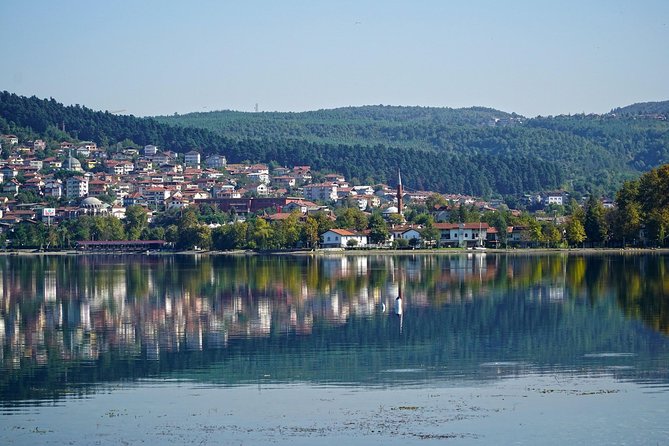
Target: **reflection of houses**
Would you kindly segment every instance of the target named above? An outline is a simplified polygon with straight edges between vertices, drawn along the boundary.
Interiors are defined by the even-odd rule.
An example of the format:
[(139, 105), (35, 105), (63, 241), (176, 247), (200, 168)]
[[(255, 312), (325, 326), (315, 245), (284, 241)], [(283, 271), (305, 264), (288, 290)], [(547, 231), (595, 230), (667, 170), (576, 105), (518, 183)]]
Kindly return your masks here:
[(365, 247), (368, 243), (368, 238), (366, 234), (351, 231), (344, 229), (333, 229), (324, 233), (321, 237), (321, 246), (325, 248), (342, 247)]

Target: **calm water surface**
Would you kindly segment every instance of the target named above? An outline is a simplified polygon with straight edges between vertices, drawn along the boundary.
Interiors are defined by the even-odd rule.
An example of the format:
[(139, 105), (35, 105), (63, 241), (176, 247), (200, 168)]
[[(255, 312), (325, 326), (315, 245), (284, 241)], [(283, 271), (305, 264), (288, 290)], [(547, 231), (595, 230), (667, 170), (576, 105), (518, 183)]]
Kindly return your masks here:
[(40, 257), (6, 256), (0, 258), (0, 436), (3, 444), (191, 444), (328, 444), (342, 440), (349, 444), (463, 443), (467, 444), (668, 444), (669, 423), (669, 255), (522, 255), (460, 254), (388, 256), (86, 256)]

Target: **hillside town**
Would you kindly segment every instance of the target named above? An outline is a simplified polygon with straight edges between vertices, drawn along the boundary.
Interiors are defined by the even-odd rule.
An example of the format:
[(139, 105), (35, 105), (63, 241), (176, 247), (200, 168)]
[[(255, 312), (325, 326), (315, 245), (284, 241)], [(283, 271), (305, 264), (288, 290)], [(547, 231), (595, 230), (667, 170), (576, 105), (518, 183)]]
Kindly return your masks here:
[[(429, 191), (415, 191), (403, 187), (399, 169), (396, 187), (383, 184), (350, 184), (343, 174), (314, 172), (309, 165), (291, 166), (250, 163), (230, 164), (222, 154), (203, 155), (197, 149), (181, 154), (152, 145), (142, 147), (100, 147), (93, 141), (65, 141), (47, 144), (44, 140), (21, 141), (14, 135), (1, 135), (0, 181), (3, 185), (0, 200), (0, 226), (5, 247), (16, 248), (103, 250), (145, 250), (172, 247), (190, 249), (253, 248), (257, 249), (300, 248), (435, 247), (480, 248), (558, 246), (566, 241), (565, 216), (568, 194), (562, 190), (525, 197), (524, 204), (540, 211), (533, 216), (509, 209), (502, 200), (485, 200), (463, 195), (444, 195)], [(302, 224), (301, 233), (286, 243), (272, 243), (266, 235), (259, 243), (214, 244), (210, 232), (222, 226), (260, 219), (273, 226), (292, 219)], [(197, 212), (196, 220), (206, 233), (188, 244), (177, 240), (183, 233), (179, 220), (187, 210)], [(71, 224), (82, 217), (105, 218), (110, 228), (124, 221), (117, 231), (91, 230), (74, 236)], [(138, 230), (129, 231), (127, 210), (132, 208), (133, 220), (145, 219)], [(307, 235), (304, 227), (310, 216), (320, 224)], [(26, 225), (41, 226), (29, 236), (16, 229)], [(509, 217), (496, 222), (495, 215), (500, 209)], [(613, 206), (612, 201), (603, 201), (604, 208)], [(170, 224), (175, 228), (171, 236), (166, 227)], [(517, 225), (506, 222), (515, 217)], [(58, 226), (66, 228), (58, 234)]]

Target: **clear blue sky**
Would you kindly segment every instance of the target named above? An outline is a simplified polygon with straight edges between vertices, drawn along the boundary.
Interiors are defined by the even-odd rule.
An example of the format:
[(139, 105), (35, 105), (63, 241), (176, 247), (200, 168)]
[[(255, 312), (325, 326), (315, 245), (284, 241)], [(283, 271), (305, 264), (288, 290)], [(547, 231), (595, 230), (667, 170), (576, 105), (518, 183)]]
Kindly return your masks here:
[(441, 106), (455, 107), (486, 106), (530, 116), (588, 112), (600, 113), (636, 102), (669, 99), (669, 0), (552, 0), (457, 0), (366, 1), (362, 0), (194, 0), (188, 1), (150, 0), (0, 0), (2, 57), (0, 89), (23, 95), (54, 98), (66, 104), (81, 104), (97, 110), (122, 111), (140, 116), (226, 109), (252, 111), (257, 102), (261, 111), (299, 111), (367, 104)]

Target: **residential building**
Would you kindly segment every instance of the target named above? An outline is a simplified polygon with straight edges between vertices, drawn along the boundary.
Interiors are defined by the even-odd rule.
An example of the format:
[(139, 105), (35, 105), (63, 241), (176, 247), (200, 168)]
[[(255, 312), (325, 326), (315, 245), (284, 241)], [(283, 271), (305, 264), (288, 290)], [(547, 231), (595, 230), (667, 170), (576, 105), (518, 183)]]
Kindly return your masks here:
[(164, 209), (166, 204), (166, 200), (171, 196), (170, 190), (163, 187), (155, 186), (154, 187), (150, 187), (144, 190), (142, 194), (144, 197), (148, 206), (152, 209)]
[(468, 247), (483, 246), (487, 237), (487, 233), (489, 226), (487, 223), (437, 223), (433, 225), (440, 232), (440, 236), (438, 242), (440, 246), (461, 247)]
[(338, 187), (336, 184), (326, 183), (321, 183), (319, 184), (313, 184), (305, 185), (303, 189), (303, 194), (305, 199), (309, 200), (332, 201), (336, 201), (338, 197)]
[(6, 182), (3, 186), (3, 193), (11, 194), (11, 195), (15, 196), (19, 193), (20, 187), (21, 186), (19, 182), (19, 181), (14, 178), (13, 178)]
[(58, 199), (62, 198), (63, 192), (63, 182), (59, 179), (49, 178), (51, 179), (46, 180), (44, 186), (44, 197), (54, 197)]
[(287, 176), (275, 176), (272, 178), (272, 182), (273, 186), (278, 187), (284, 187), (286, 188), (291, 187), (295, 187), (297, 181), (295, 177), (285, 175)]
[(262, 171), (258, 171), (256, 172), (250, 172), (246, 175), (248, 179), (252, 182), (258, 182), (266, 184), (270, 184), (270, 180), (269, 173)]
[(33, 149), (36, 150), (44, 151), (46, 148), (46, 142), (40, 139), (38, 139), (33, 142)]
[(68, 199), (74, 199), (84, 197), (88, 195), (88, 178), (81, 176), (74, 176), (67, 179), (65, 185), (65, 194)]
[(225, 167), (227, 163), (226, 157), (222, 155), (215, 154), (208, 156), (205, 160), (205, 167), (215, 169), (220, 169)]
[(155, 156), (158, 152), (158, 147), (154, 145), (145, 145), (144, 150), (144, 156), (149, 157), (151, 157)]
[(325, 232), (321, 237), (321, 246), (325, 248), (332, 248), (337, 247), (341, 248), (352, 247), (366, 247), (368, 244), (368, 237), (365, 233), (354, 232), (344, 229), (333, 229)]
[(200, 167), (201, 157), (200, 153), (194, 150), (187, 152), (184, 156), (184, 163), (185, 167), (191, 167), (199, 169)]
[(546, 205), (550, 206), (551, 205), (556, 205), (561, 206), (565, 204), (565, 196), (564, 192), (560, 191), (556, 192), (552, 192), (547, 194), (545, 201)]

